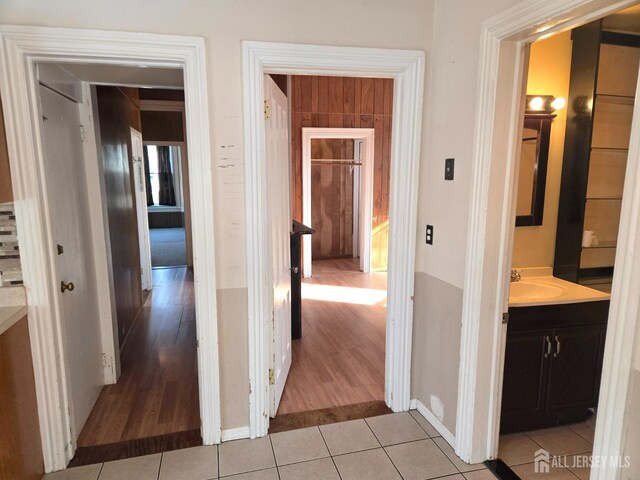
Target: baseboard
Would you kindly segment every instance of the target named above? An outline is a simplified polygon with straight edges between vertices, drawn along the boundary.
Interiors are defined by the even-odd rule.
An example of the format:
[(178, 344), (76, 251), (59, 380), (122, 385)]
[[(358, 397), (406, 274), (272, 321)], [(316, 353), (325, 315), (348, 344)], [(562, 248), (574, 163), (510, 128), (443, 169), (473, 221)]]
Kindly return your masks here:
[(411, 410), (415, 410), (417, 409), (417, 405), (418, 401), (417, 399), (411, 399), (410, 402), (409, 409)]
[(222, 430), (221, 433), (221, 440), (222, 442), (240, 439), (249, 438), (250, 436), (250, 430), (249, 426), (244, 426), (246, 427), (241, 427), (237, 428)]
[(452, 434), (442, 423), (423, 403), (416, 399), (412, 399), (410, 402), (410, 408), (413, 409), (415, 404), (415, 409), (430, 423), (455, 450), (456, 442), (455, 435)]

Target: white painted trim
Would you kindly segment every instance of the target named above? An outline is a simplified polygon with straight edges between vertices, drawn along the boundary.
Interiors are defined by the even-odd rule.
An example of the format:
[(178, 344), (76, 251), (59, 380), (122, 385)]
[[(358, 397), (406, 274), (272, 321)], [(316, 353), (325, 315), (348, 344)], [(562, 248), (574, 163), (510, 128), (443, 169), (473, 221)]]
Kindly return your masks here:
[(50, 217), (42, 185), (43, 159), (37, 111), (37, 96), (34, 65), (36, 61), (112, 64), (138, 66), (182, 68), (184, 72), (190, 166), (190, 184), (193, 219), (194, 263), (197, 335), (198, 339), (198, 375), (203, 440), (206, 445), (220, 442), (220, 405), (216, 298), (212, 292), (216, 292), (213, 208), (199, 208), (214, 203), (211, 161), (206, 58), (204, 38), (195, 37), (104, 31), (14, 26), (1, 26), (0, 88), (2, 93), (17, 220), (23, 255), (23, 270), (29, 305), (29, 323), (45, 468), (47, 472), (63, 469), (74, 453), (67, 414), (69, 401), (59, 308), (55, 297)]
[[(374, 136), (376, 131), (372, 128), (302, 128), (302, 176), (303, 224), (312, 228), (312, 207), (311, 196), (313, 187), (311, 177), (311, 139), (327, 139), (346, 138), (363, 141), (364, 153), (360, 159), (362, 163), (362, 176), (360, 198), (359, 238), (360, 242), (360, 270), (366, 273), (371, 271), (372, 218), (373, 202)], [(312, 235), (303, 235), (304, 254), (303, 263), (303, 275), (306, 279), (312, 276)]]
[(418, 51), (357, 48), (258, 42), (243, 42), (243, 79), (246, 168), (245, 172), (248, 282), (250, 415), (251, 437), (265, 436), (268, 429), (268, 358), (269, 324), (272, 308), (266, 288), (269, 273), (267, 242), (266, 185), (263, 104), (263, 77), (265, 73), (395, 78), (394, 86), (389, 227), (389, 256), (386, 357), (385, 368), (385, 401), (395, 411), (408, 411), (409, 404), (413, 303), (411, 299), (414, 285), (418, 178), (424, 79), (424, 52)]
[(105, 355), (107, 364), (104, 370), (104, 384), (115, 384), (120, 375), (121, 364), (119, 348), (115, 294), (111, 256), (108, 218), (106, 208), (106, 197), (101, 149), (98, 148), (99, 135), (96, 120), (97, 107), (93, 103), (92, 93), (90, 84), (82, 81), (83, 102), (80, 106), (80, 117), (85, 130), (85, 139), (83, 143), (83, 151), (85, 162), (85, 174), (88, 192), (98, 193), (88, 196), (88, 204), (91, 226), (97, 292), (104, 292), (97, 297), (100, 319), (100, 324), (102, 351)]
[(241, 439), (250, 438), (250, 430), (249, 426), (244, 426), (246, 427), (241, 427), (229, 429), (222, 430), (221, 435), (221, 441), (223, 442)]
[(417, 410), (440, 434), (453, 448), (456, 444), (456, 438), (432, 412), (418, 399), (414, 399), (410, 402), (415, 402), (413, 409)]
[(130, 126), (132, 142), (134, 137), (139, 138), (140, 154), (139, 158), (133, 157), (134, 168), (133, 168), (136, 210), (138, 219), (138, 235), (140, 246), (140, 254), (142, 275), (141, 290), (151, 290), (153, 282), (152, 279), (152, 270), (150, 240), (150, 236), (148, 220), (146, 189), (146, 178), (144, 156), (143, 150), (144, 146), (142, 138), (142, 133)]
[[(573, 28), (633, 4), (635, 0), (537, 0), (524, 1), (486, 21), (482, 26), (474, 141), (473, 168), (464, 291), (456, 437), (456, 453), (467, 462), (476, 463), (497, 456), (505, 330), (499, 320), (508, 302), (508, 276), (514, 219), (514, 201), (518, 130), (522, 92), (523, 58), (526, 44), (553, 33)], [(627, 174), (616, 263), (594, 450), (594, 455), (618, 455), (623, 447), (623, 429), (632, 349), (627, 347), (637, 319), (631, 314), (638, 311), (638, 297), (629, 293), (633, 281), (637, 287), (637, 270), (640, 260), (638, 237), (640, 189), (640, 168), (634, 174)], [(640, 122), (635, 115), (632, 136), (636, 141), (629, 154), (629, 165), (640, 165), (640, 149), (636, 140), (640, 135)], [(592, 469), (592, 478), (602, 479), (617, 478), (614, 468)]]

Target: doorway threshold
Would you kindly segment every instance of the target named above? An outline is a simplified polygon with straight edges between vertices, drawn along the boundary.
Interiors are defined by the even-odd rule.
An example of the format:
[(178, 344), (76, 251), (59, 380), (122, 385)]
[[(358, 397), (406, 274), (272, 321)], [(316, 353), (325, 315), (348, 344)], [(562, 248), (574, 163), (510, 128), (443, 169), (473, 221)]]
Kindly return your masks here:
[(352, 420), (361, 419), (393, 413), (393, 411), (386, 405), (384, 401), (373, 401), (356, 404), (334, 407), (308, 411), (296, 412), (278, 415), (270, 421), (268, 434), (272, 434), (292, 430), (341, 422)]
[(137, 439), (107, 444), (83, 447), (78, 447), (74, 456), (67, 468), (69, 468), (141, 456), (159, 453), (186, 448), (194, 447), (203, 445), (203, 441), (200, 433), (200, 429), (193, 429), (184, 431)]

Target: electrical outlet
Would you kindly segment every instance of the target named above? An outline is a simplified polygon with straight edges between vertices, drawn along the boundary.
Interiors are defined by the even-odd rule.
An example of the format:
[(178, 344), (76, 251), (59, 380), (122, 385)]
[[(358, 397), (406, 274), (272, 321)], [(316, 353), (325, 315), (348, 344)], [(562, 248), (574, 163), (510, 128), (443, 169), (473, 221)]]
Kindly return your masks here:
[(449, 158), (445, 159), (445, 172), (444, 179), (447, 180), (453, 180), (454, 178), (454, 167), (455, 159), (453, 158)]
[(433, 245), (433, 239), (434, 227), (431, 225), (427, 225), (426, 228), (426, 244), (431, 245)]

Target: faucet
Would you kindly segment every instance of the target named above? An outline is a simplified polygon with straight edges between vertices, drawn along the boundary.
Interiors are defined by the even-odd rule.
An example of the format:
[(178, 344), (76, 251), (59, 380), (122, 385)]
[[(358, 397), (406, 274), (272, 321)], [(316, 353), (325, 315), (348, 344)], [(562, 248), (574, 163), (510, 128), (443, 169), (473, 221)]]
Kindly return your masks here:
[(512, 269), (511, 272), (510, 278), (510, 282), (517, 282), (521, 280), (521, 275), (516, 269)]

